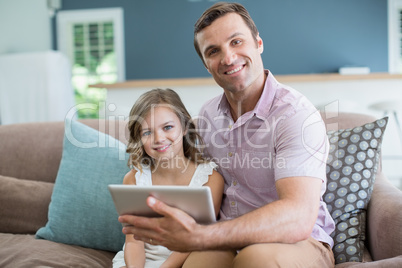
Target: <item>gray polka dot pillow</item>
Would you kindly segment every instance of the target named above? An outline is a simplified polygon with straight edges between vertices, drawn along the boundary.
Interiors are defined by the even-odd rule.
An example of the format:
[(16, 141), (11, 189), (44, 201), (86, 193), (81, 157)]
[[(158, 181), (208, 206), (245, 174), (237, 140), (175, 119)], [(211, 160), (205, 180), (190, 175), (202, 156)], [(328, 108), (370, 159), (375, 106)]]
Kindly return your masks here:
[(362, 261), (366, 231), (366, 209), (372, 193), (379, 160), (380, 151), (383, 134), (389, 118), (385, 117), (374, 122), (355, 128), (327, 132), (330, 144), (330, 150), (327, 162), (327, 190), (324, 196), (324, 201), (327, 203), (328, 209), (334, 220), (336, 225), (336, 229), (331, 235), (334, 240), (334, 246), (333, 250), (336, 263), (356, 261)]

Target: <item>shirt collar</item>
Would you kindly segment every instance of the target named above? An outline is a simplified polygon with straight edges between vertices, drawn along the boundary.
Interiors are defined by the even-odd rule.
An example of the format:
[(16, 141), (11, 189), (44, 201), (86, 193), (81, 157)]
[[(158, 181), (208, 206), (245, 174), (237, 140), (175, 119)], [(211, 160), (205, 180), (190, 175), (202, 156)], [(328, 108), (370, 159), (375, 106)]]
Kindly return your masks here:
[[(270, 110), (279, 84), (278, 82), (269, 70), (264, 71), (267, 76), (263, 90), (262, 94), (255, 107), (249, 114), (254, 115), (258, 117), (265, 118), (268, 116)], [(223, 93), (217, 109), (218, 110), (227, 115), (230, 115), (230, 106), (225, 94)]]
[(221, 99), (217, 108), (218, 111), (220, 111), (225, 114), (230, 115), (230, 106), (225, 94), (224, 92), (221, 97)]
[(263, 90), (263, 91), (260, 98), (257, 103), (254, 109), (254, 112), (258, 118), (259, 117), (265, 118), (268, 116), (274, 100), (279, 83), (278, 82), (269, 70), (264, 70), (267, 75), (267, 76)]

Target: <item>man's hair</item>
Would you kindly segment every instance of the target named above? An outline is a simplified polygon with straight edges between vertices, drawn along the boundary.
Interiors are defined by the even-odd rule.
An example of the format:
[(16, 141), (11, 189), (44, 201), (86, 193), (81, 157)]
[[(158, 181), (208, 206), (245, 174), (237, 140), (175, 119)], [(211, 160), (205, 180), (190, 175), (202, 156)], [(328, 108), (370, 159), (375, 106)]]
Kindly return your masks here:
[(235, 13), (241, 16), (245, 23), (251, 31), (252, 36), (255, 40), (257, 42), (258, 31), (256, 26), (254, 22), (246, 9), (243, 5), (236, 3), (219, 2), (215, 4), (205, 11), (195, 24), (194, 29), (194, 47), (205, 66), (205, 64), (202, 53), (200, 50), (199, 45), (197, 39), (197, 34), (210, 25), (217, 19), (226, 15), (230, 13)]

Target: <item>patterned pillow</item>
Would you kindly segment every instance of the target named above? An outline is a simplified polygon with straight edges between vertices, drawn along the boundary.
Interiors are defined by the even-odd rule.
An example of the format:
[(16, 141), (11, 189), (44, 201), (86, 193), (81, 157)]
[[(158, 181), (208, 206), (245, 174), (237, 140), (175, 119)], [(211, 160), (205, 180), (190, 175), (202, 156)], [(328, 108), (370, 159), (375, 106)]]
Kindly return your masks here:
[(336, 263), (351, 262), (362, 261), (365, 237), (366, 209), (372, 193), (379, 160), (380, 151), (383, 134), (388, 121), (388, 117), (351, 129), (332, 131), (327, 132), (330, 143), (330, 150), (327, 163), (327, 190), (324, 196), (328, 209), (334, 220), (336, 225), (336, 229), (331, 235), (334, 240), (334, 246), (333, 250)]

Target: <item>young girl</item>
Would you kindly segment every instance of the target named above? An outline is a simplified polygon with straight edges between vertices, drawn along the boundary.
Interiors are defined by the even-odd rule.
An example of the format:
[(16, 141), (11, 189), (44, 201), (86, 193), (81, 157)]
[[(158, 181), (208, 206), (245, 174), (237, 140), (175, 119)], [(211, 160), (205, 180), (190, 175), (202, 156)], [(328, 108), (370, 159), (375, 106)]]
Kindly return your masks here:
[[(218, 215), (220, 208), (224, 184), (222, 176), (216, 171), (217, 164), (205, 161), (197, 147), (203, 145), (202, 139), (195, 130), (195, 125), (177, 93), (170, 89), (154, 89), (142, 95), (133, 106), (130, 113), (129, 130), (130, 134), (127, 151), (130, 155), (129, 165), (133, 168), (124, 177), (123, 183), (146, 186), (153, 185), (187, 185), (191, 187), (198, 187), (207, 186), (211, 188), (216, 215)], [(127, 235), (125, 244), (122, 251), (118, 252), (113, 260), (113, 267), (181, 267), (189, 253), (172, 252), (163, 246), (154, 245), (135, 240), (133, 235)]]

